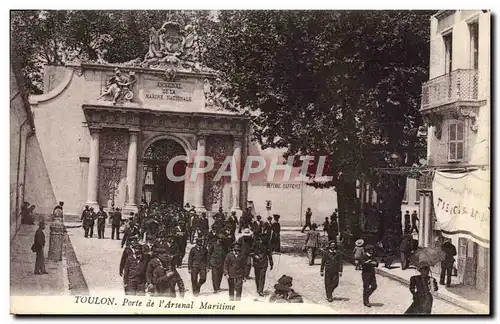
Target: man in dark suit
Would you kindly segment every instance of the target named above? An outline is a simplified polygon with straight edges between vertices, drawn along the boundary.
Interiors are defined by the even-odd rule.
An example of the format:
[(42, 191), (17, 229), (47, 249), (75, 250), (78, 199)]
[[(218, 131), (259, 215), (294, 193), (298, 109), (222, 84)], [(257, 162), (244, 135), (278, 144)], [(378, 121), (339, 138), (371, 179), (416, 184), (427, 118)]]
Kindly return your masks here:
[(258, 216), (257, 214), (256, 219), (252, 224), (252, 231), (256, 237), (257, 236), (261, 233), (262, 233), (263, 229), (263, 223), (259, 214)]
[(127, 260), (126, 260), (123, 272), (123, 277), (125, 292), (126, 295), (144, 295), (145, 291), (145, 280), (146, 264), (142, 253), (142, 249), (141, 245), (135, 246), (132, 254), (128, 256)]
[(88, 235), (91, 239), (93, 236), (94, 227), (95, 223), (95, 219), (97, 218), (96, 212), (95, 214), (94, 209), (93, 207), (90, 207), (90, 212), (88, 218), (87, 217), (88, 223), (88, 227), (89, 233)]
[(409, 258), (410, 258), (411, 250), (412, 236), (408, 233), (407, 233), (403, 236), (399, 249), (401, 260), (401, 269), (404, 270), (408, 268)]
[(86, 205), (83, 212), (81, 216), (82, 226), (84, 230), (84, 237), (86, 238), (88, 237), (89, 227), (89, 219), (91, 215), (90, 210), (88, 205)]
[(236, 216), (236, 212), (234, 211), (232, 211), (230, 216), (226, 221), (226, 228), (230, 231), (232, 240), (234, 243), (235, 239), (235, 233), (237, 228), (239, 224), (238, 220)]
[(121, 226), (122, 215), (118, 206), (113, 214), (114, 215), (110, 215), (112, 223), (112, 231), (111, 238), (114, 239), (116, 232), (116, 239), (119, 240), (120, 240), (119, 234), (120, 224)]
[(363, 292), (363, 304), (367, 307), (371, 307), (369, 300), (369, 298), (372, 294), (377, 288), (376, 276), (375, 275), (375, 270), (378, 266), (378, 263), (374, 256), (374, 247), (368, 244), (365, 249), (365, 254), (364, 261), (362, 265), (362, 270)]
[(107, 213), (103, 210), (103, 206), (100, 206), (99, 209), (100, 209), (98, 213), (96, 214), (97, 220), (98, 237), (99, 239), (103, 239), (104, 237), (105, 226), (105, 222), (108, 217)]
[(240, 218), (239, 224), (239, 228), (238, 232), (241, 233), (242, 233), (242, 229), (244, 229), (250, 227), (251, 223), (252, 216), (251, 207), (247, 207)]
[[(232, 251), (226, 256), (224, 264), (224, 275), (228, 277), (229, 297), (231, 301), (236, 300), (238, 301), (241, 300), (242, 290), (245, 273), (245, 268), (246, 258), (241, 252), (241, 248), (239, 244), (235, 244)], [(236, 297), (234, 296), (236, 291)]]
[(308, 207), (305, 216), (305, 224), (301, 231), (303, 234), (307, 227), (311, 228), (312, 224), (311, 222), (312, 214), (310, 207), (309, 209)]
[(339, 279), (342, 275), (343, 269), (343, 264), (340, 252), (335, 241), (330, 241), (328, 248), (323, 254), (320, 270), (320, 274), (325, 277), (325, 288), (327, 300), (329, 302), (333, 302), (333, 294), (334, 290), (338, 287), (339, 283)]
[(191, 279), (193, 294), (195, 297), (199, 295), (201, 287), (206, 281), (208, 261), (208, 251), (203, 245), (202, 239), (198, 238), (196, 240), (196, 246), (191, 249), (188, 260), (188, 271), (191, 275)]
[(440, 284), (443, 285), (445, 284), (445, 277), (446, 279), (446, 286), (449, 287), (451, 286), (451, 278), (453, 267), (455, 261), (455, 257), (457, 253), (455, 246), (449, 241), (451, 240), (446, 240), (441, 247), (441, 249), (445, 254), (445, 260), (441, 263)]
[(411, 226), (410, 233), (414, 233), (413, 232), (414, 229), (417, 233), (418, 234), (419, 232), (417, 224), (417, 221), (419, 221), (418, 215), (416, 210), (415, 209), (412, 213), (411, 218)]
[(224, 270), (224, 263), (227, 252), (226, 248), (223, 242), (224, 237), (220, 234), (218, 234), (215, 242), (210, 245), (208, 252), (209, 268), (212, 273), (212, 281), (214, 292), (215, 293), (219, 292)]
[(201, 216), (198, 220), (197, 228), (198, 232), (198, 237), (203, 239), (205, 245), (206, 247), (208, 236), (207, 238), (209, 231), (209, 221), (207, 217), (207, 213), (206, 212), (202, 212)]
[(268, 266), (268, 264), (271, 270), (273, 269), (273, 262), (272, 255), (271, 251), (269, 247), (267, 235), (263, 233), (258, 236), (253, 248), (252, 254), (253, 258), (253, 263), (255, 276), (255, 280), (257, 292), (262, 298), (264, 294), (265, 279)]
[(272, 216), (270, 216), (266, 219), (268, 220), (263, 224), (263, 231), (267, 237), (268, 242), (270, 241), (272, 234), (272, 220), (273, 220)]
[(45, 223), (42, 219), (39, 223), (39, 227), (35, 233), (34, 242), (32, 249), (32, 251), (36, 253), (36, 257), (34, 273), (36, 275), (46, 274), (48, 273), (45, 268), (44, 248), (45, 244), (45, 235), (43, 231), (45, 228)]

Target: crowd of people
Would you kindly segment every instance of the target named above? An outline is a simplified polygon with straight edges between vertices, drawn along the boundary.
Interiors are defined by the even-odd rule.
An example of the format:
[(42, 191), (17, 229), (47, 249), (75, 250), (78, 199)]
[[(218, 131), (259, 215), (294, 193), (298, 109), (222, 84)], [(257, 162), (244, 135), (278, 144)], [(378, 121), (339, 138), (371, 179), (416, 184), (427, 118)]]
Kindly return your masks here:
[[(247, 208), (239, 219), (234, 211), (228, 215), (221, 209), (214, 216), (211, 227), (206, 212), (197, 213), (195, 209), (187, 204), (183, 207), (161, 203), (153, 203), (149, 206), (143, 202), (136, 213), (131, 213), (124, 227), (121, 247), (124, 248), (119, 267), (119, 273), (122, 278), (126, 295), (148, 295), (171, 297), (183, 297), (187, 288), (178, 271), (186, 260), (190, 277), (192, 293), (195, 297), (199, 295), (202, 287), (206, 282), (208, 273), (211, 273), (213, 293), (220, 293), (223, 276), (227, 278), (230, 300), (241, 300), (243, 283), (249, 279), (253, 267), (256, 293), (263, 298), (267, 269), (274, 269), (273, 253), (280, 253), (280, 215), (275, 214), (264, 222), (260, 215), (253, 215), (251, 208)], [(104, 238), (104, 222), (109, 218), (113, 228), (112, 239), (120, 240), (118, 228), (122, 217), (121, 210), (113, 208), (108, 214), (102, 208), (97, 212), (86, 205), (81, 217), (85, 237), (92, 238), (96, 220), (99, 239)], [(275, 290), (269, 301), (276, 302), (302, 302), (302, 298), (292, 288), (292, 278), (284, 275), (275, 286)], [(185, 260), (188, 243), (194, 244)]]

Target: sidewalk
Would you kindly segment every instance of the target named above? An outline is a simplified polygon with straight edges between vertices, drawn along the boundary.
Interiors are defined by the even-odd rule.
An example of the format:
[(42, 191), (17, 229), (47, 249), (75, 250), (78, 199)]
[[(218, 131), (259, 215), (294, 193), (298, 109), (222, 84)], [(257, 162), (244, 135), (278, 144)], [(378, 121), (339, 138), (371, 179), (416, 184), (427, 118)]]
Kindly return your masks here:
[[(449, 288), (439, 284), (439, 289), (435, 295), (436, 297), (460, 307), (478, 314), (489, 314), (489, 304), (488, 295), (480, 292), (472, 287), (461, 285), (456, 282), (456, 277), (452, 277), (452, 286)], [(410, 277), (417, 274), (415, 269), (402, 270), (399, 265), (393, 265), (391, 269), (388, 269), (382, 266), (376, 269), (378, 274), (399, 282), (408, 286), (409, 284)], [(434, 274), (434, 276), (439, 283), (439, 274)]]
[[(55, 262), (51, 261), (46, 258), (46, 269), (49, 274), (43, 275), (34, 275), (34, 269), (36, 254), (31, 251), (35, 233), (38, 227), (37, 225), (21, 225), (19, 231), (11, 242), (10, 253), (10, 291), (12, 296), (21, 296), (34, 295), (38, 296), (57, 295), (62, 295), (66, 294), (64, 279), (65, 272), (63, 262)], [(49, 241), (49, 231), (48, 226), (45, 232), (46, 237), (45, 256), (47, 256)]]

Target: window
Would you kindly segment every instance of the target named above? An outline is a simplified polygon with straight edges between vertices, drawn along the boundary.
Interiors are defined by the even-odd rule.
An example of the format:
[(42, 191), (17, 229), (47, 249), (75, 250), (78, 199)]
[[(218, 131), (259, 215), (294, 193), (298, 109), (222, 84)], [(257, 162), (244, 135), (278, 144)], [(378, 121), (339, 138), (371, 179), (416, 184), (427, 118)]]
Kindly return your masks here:
[(478, 69), (479, 45), (478, 47), (479, 38), (478, 27), (478, 23), (477, 21), (469, 24), (470, 42), (470, 63), (471, 69)]
[(449, 124), (448, 133), (448, 143), (449, 151), (448, 160), (451, 162), (458, 161), (462, 161), (464, 158), (464, 123), (459, 121), (454, 121)]
[(452, 70), (452, 33), (450, 33), (443, 36), (444, 43), (445, 47), (445, 74), (450, 74)]

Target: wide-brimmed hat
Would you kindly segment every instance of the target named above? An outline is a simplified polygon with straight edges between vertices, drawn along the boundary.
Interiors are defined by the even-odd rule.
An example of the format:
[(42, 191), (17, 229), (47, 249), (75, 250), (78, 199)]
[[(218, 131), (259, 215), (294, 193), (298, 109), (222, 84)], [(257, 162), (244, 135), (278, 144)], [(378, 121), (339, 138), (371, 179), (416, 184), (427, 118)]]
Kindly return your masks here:
[(252, 231), (249, 229), (247, 228), (242, 231), (242, 236), (250, 236), (252, 235)]
[(364, 244), (364, 240), (363, 239), (359, 239), (355, 241), (355, 245), (359, 247), (363, 245)]
[(284, 275), (278, 280), (278, 284), (284, 285), (285, 286), (290, 287), (292, 286), (293, 278), (289, 276), (285, 275)]

